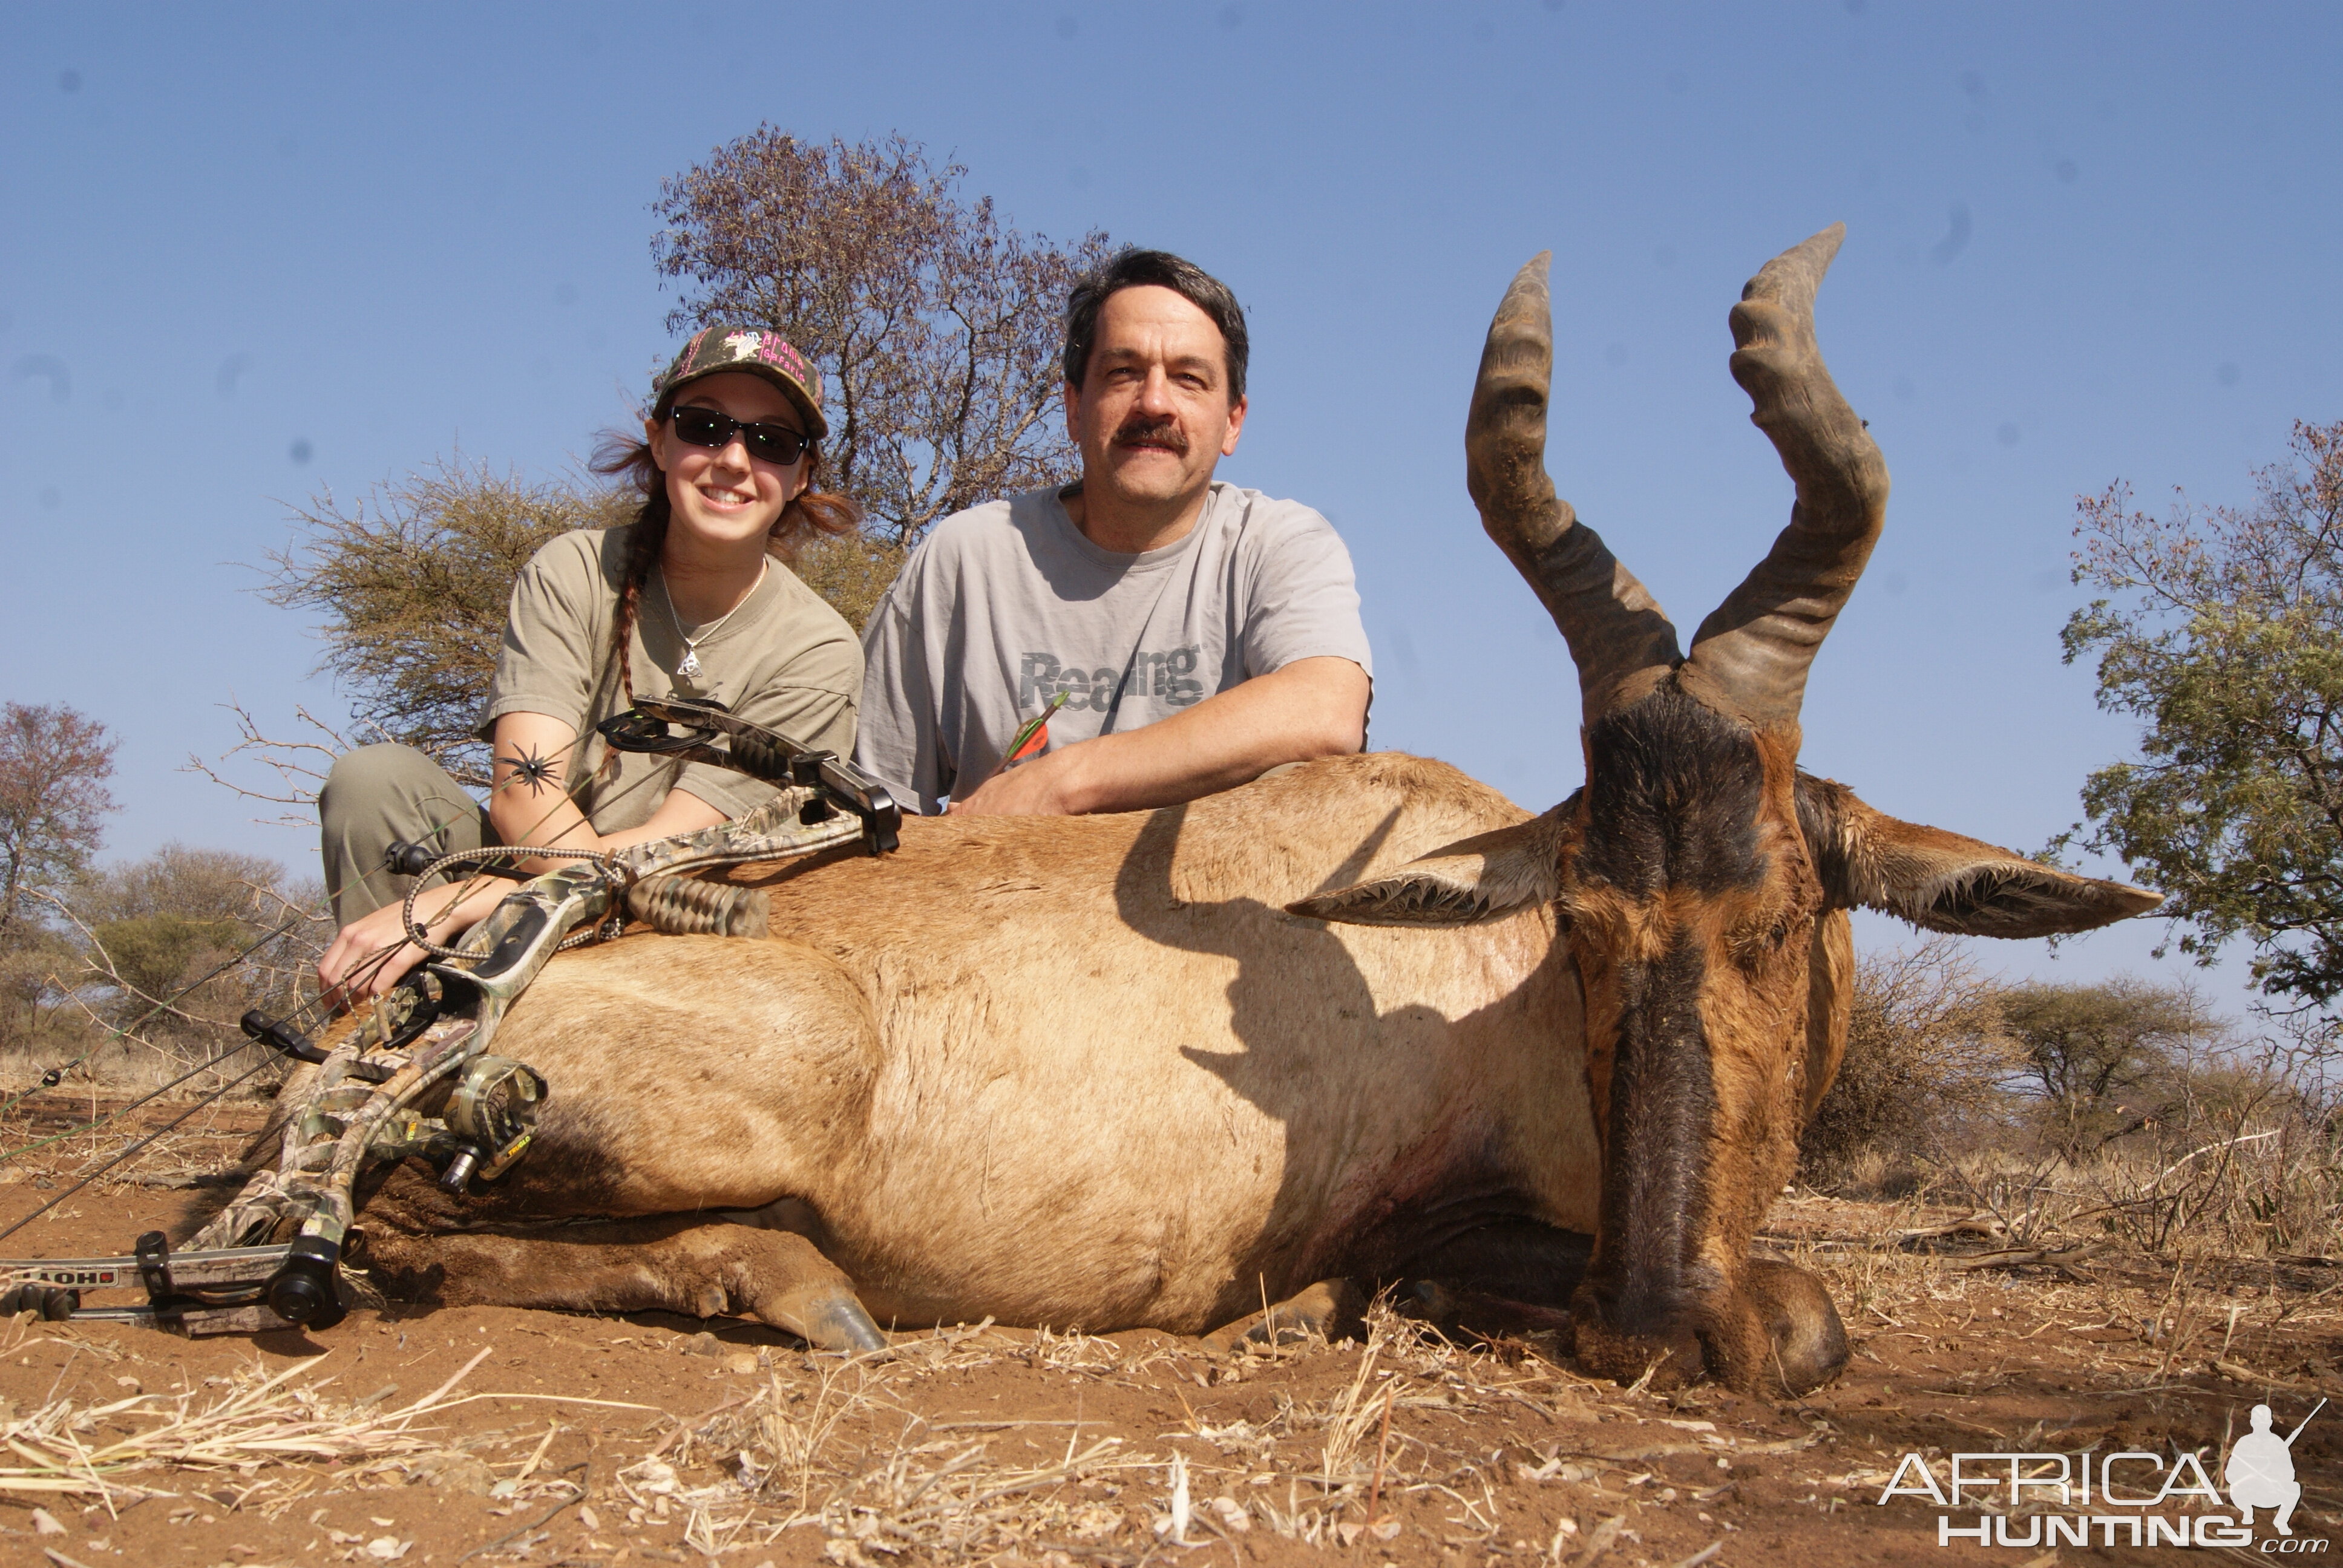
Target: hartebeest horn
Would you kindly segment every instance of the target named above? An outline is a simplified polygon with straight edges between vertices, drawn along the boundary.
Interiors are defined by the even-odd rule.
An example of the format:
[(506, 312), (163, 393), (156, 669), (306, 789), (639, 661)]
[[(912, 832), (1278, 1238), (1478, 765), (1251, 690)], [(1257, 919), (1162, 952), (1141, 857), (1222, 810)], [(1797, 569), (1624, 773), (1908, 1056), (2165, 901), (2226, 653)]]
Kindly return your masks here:
[(1553, 352), (1548, 283), (1549, 251), (1524, 265), (1511, 285), (1491, 325), (1478, 373), (1466, 430), (1468, 487), (1488, 533), (1538, 593), (1567, 643), (1580, 676), (1584, 716), (1588, 721), (1636, 695), (1681, 662), (1675, 630), (1652, 596), (1557, 495), (1544, 465)]
[(1753, 401), (1752, 419), (1771, 439), (1796, 489), (1792, 518), (1765, 559), (1698, 628), (1684, 675), (1688, 689), (1704, 686), (1757, 726), (1787, 726), (1796, 721), (1811, 662), (1851, 592), (1881, 532), (1890, 483), (1881, 451), (1832, 381), (1815, 341), (1813, 311), (1816, 290), (1845, 236), (1844, 224), (1834, 226), (1769, 262), (1747, 286), (1729, 318), (1736, 345), (1731, 372)]

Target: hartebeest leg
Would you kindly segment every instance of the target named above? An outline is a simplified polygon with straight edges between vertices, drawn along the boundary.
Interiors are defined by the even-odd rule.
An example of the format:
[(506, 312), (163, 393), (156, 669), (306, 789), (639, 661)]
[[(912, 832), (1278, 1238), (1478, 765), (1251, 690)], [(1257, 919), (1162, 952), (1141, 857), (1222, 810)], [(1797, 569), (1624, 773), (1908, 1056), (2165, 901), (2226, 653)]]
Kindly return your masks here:
[(749, 1315), (829, 1351), (860, 1352), (881, 1349), (887, 1342), (860, 1303), (850, 1279), (802, 1236), (683, 1216), (584, 1224), (524, 1234), (372, 1235), (363, 1261), (387, 1295), (439, 1305), (494, 1305), (593, 1312), (669, 1311), (690, 1316)]
[(1204, 1345), (1218, 1353), (1229, 1353), (1246, 1346), (1264, 1346), (1282, 1341), (1290, 1331), (1299, 1334), (1315, 1333), (1331, 1341), (1361, 1332), (1367, 1300), (1356, 1283), (1345, 1278), (1322, 1281), (1260, 1312), (1247, 1315), (1204, 1336)]

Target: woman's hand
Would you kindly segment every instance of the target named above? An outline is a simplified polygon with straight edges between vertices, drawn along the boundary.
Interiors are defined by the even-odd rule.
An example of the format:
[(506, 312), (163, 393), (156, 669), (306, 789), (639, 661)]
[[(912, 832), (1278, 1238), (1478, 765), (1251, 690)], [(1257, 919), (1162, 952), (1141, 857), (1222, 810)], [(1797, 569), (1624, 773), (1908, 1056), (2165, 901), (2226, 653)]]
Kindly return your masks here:
[[(352, 1006), (386, 992), (428, 955), (407, 939), (402, 905), (395, 901), (342, 927), (318, 963), (317, 972), (329, 995), (339, 986), (344, 1005)], [(417, 918), (433, 938), (444, 945), (493, 910), (506, 890), (495, 883), (463, 900), (461, 884), (428, 890), (417, 899)]]

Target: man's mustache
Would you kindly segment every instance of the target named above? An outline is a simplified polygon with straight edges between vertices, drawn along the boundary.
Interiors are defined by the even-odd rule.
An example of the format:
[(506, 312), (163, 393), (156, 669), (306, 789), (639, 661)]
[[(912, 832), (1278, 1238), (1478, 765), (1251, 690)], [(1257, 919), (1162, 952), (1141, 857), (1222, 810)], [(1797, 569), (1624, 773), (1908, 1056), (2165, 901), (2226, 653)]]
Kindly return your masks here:
[(1145, 445), (1163, 447), (1183, 456), (1189, 451), (1189, 440), (1176, 421), (1170, 418), (1134, 417), (1125, 420), (1115, 434), (1112, 444), (1118, 446)]

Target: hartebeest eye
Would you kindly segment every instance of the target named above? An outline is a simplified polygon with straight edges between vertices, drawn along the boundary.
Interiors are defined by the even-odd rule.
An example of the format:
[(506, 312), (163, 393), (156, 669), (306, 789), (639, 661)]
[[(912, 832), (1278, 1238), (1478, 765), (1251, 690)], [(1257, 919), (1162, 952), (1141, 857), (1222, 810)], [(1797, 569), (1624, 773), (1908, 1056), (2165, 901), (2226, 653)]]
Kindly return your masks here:
[(1785, 915), (1752, 921), (1734, 929), (1728, 935), (1727, 947), (1735, 963), (1744, 970), (1755, 970), (1767, 966), (1781, 950), (1788, 934), (1789, 922)]
[(1768, 889), (1725, 930), (1725, 944), (1735, 961), (1745, 970), (1770, 967), (1785, 948), (1805, 932), (1814, 915), (1819, 912), (1818, 900), (1802, 898), (1791, 888)]

